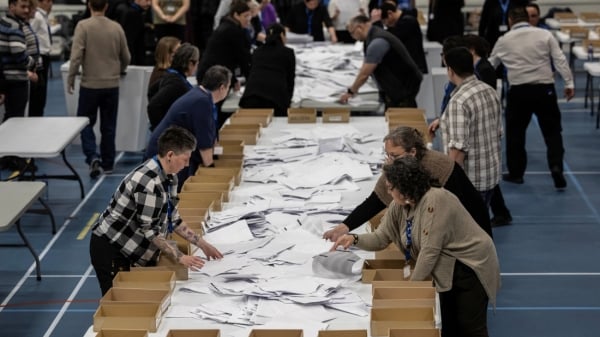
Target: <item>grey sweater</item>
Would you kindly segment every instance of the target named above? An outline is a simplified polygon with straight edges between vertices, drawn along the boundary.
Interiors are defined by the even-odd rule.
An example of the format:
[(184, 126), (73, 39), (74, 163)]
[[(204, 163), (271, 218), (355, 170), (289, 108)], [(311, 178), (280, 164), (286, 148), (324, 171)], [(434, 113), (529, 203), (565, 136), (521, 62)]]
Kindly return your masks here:
[(80, 66), (82, 67), (81, 86), (90, 89), (101, 89), (118, 87), (120, 74), (125, 71), (130, 61), (130, 56), (124, 31), (119, 24), (103, 16), (93, 16), (79, 22), (76, 27), (73, 40), (68, 78), (68, 84), (71, 88), (74, 84), (75, 78)]

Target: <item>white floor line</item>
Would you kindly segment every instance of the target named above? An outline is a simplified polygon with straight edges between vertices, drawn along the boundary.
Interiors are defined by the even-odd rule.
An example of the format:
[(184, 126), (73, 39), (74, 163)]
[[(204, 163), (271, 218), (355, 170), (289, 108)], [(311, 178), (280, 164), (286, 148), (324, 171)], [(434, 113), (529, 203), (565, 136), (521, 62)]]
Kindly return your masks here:
[(600, 272), (582, 272), (576, 273), (578, 272), (568, 273), (547, 272), (545, 273), (501, 273), (501, 276), (600, 276)]
[[(84, 275), (75, 275), (71, 274), (59, 275), (51, 275), (45, 274), (44, 273), (43, 278), (80, 278), (86, 276)], [(93, 275), (89, 275), (86, 277), (90, 278), (94, 278), (96, 277), (95, 274)], [(29, 275), (29, 278), (34, 278), (37, 276), (33, 275)]]
[[(71, 223), (71, 219), (75, 218), (75, 217), (83, 206), (89, 199), (104, 180), (106, 175), (102, 175), (87, 193), (82, 201), (77, 206), (57, 232), (39, 255), (40, 263), (65, 230), (67, 226)], [(29, 268), (11, 291), (6, 297), (0, 305), (0, 313), (1, 313), (10, 300), (11, 300), (29, 277), (29, 276), (35, 269), (36, 265), (34, 261)], [(125, 152), (122, 152), (116, 157), (115, 164), (121, 159)], [(42, 273), (42, 280), (44, 276)]]
[(63, 305), (55, 318), (46, 332), (43, 337), (49, 337), (54, 331), (56, 327), (64, 315), (73, 300), (77, 295), (79, 291), (91, 273), (94, 268), (90, 265), (86, 271), (84, 275), (80, 280), (75, 287), (67, 300)]

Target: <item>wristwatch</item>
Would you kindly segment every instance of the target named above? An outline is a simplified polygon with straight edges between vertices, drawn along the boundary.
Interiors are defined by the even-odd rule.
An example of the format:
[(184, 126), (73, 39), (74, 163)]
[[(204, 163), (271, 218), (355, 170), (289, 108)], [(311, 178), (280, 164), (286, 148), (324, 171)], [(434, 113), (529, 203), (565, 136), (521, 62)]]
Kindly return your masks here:
[(353, 92), (351, 88), (347, 88), (347, 93), (351, 95), (355, 95), (355, 93), (354, 90)]
[(354, 237), (353, 244), (354, 245), (356, 245), (357, 244), (359, 240), (359, 236), (356, 234), (350, 234)]

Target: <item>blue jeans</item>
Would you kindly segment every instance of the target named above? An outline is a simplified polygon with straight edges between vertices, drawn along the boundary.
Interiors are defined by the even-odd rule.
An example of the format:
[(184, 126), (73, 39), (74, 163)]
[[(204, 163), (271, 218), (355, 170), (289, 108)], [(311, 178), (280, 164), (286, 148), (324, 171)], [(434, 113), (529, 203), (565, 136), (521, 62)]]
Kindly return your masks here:
[[(117, 115), (119, 96), (119, 88), (92, 89), (88, 88), (80, 87), (77, 116), (88, 117), (90, 122), (80, 133), (83, 152), (86, 157), (86, 163), (89, 165), (95, 159), (101, 158), (101, 166), (105, 169), (113, 169), (116, 149), (115, 143)], [(96, 138), (93, 129), (98, 116), (98, 109), (100, 112), (100, 130), (101, 134), (100, 151), (99, 155), (97, 151)]]

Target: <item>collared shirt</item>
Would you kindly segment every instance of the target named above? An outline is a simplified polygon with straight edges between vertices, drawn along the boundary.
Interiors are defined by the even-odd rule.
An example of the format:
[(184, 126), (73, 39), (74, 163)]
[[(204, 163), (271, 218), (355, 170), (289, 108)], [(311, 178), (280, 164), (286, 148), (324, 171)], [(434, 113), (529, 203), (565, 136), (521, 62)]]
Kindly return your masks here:
[(499, 182), (501, 171), (501, 138), (502, 134), (501, 113), (501, 107), (499, 99), (495, 90), (485, 83), (475, 78), (475, 76), (470, 76), (454, 89), (447, 107), (440, 120), (440, 127), (442, 131), (444, 145), (446, 152), (452, 148), (465, 152), (464, 171), (478, 191), (486, 191), (492, 189)]
[(496, 68), (502, 62), (507, 70), (508, 81), (511, 85), (534, 84), (554, 84), (554, 74), (552, 68), (552, 62), (565, 82), (565, 88), (574, 88), (574, 82), (572, 74), (565, 56), (551, 32), (540, 28), (530, 26), (527, 22), (521, 22), (514, 25), (509, 32), (499, 38), (489, 59), (490, 63)]
[(180, 225), (182, 221), (177, 210), (177, 176), (166, 176), (155, 159), (149, 159), (124, 178), (111, 200), (108, 207), (99, 218), (93, 229), (93, 234), (106, 237), (112, 244), (120, 248), (121, 253), (129, 258), (131, 262), (142, 266), (146, 265), (151, 261), (155, 261), (158, 255), (158, 248), (151, 241), (157, 236), (166, 236), (168, 228), (167, 217), (168, 200), (169, 195), (173, 204), (172, 221), (175, 228)]
[(48, 22), (48, 15), (42, 8), (37, 8), (34, 18), (30, 19), (30, 24), (33, 31), (36, 35), (38, 39), (39, 45), (39, 51), (41, 55), (49, 55), (51, 46), (51, 39), (49, 27)]

